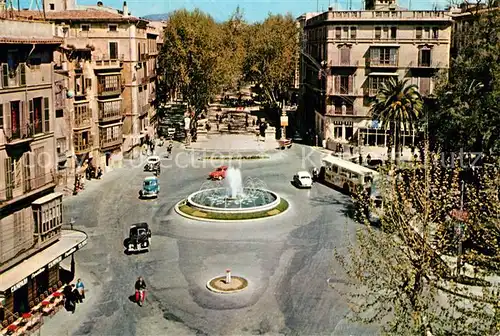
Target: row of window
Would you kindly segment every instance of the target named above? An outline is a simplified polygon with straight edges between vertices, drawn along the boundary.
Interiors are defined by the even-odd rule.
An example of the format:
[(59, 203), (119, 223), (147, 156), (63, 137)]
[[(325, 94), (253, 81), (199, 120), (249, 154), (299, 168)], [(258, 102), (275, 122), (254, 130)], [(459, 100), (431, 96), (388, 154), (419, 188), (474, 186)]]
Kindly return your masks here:
[(4, 128), (9, 134), (14, 139), (41, 133), (45, 133), (50, 132), (50, 112), (49, 97), (36, 97), (28, 101), (28, 115), (25, 114), (25, 106), (24, 101), (13, 101), (4, 104), (0, 104), (0, 128)]
[[(354, 80), (354, 75), (337, 75), (332, 77), (332, 83), (333, 93), (338, 94), (351, 94), (355, 93), (353, 84)], [(387, 81), (392, 76), (370, 76), (368, 79), (368, 89), (370, 95), (376, 94), (377, 91), (381, 88), (383, 83)], [(422, 94), (429, 94), (431, 86), (431, 77), (415, 77), (414, 82), (418, 82), (419, 89)]]
[[(394, 26), (376, 26), (374, 30), (374, 39), (398, 39), (398, 27)], [(439, 39), (439, 27), (415, 27), (415, 39)], [(353, 26), (346, 26), (344, 27), (335, 27), (335, 39), (357, 39), (357, 27)]]

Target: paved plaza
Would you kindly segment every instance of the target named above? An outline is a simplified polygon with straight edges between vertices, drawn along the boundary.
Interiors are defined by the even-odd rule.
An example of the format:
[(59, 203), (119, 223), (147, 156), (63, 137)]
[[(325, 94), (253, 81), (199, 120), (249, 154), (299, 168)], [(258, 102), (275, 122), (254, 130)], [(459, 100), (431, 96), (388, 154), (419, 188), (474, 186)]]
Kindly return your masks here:
[[(242, 161), (238, 164), (244, 177), (257, 177), (290, 202), (291, 208), (283, 215), (271, 219), (239, 223), (209, 223), (185, 219), (174, 212), (172, 207), (179, 201), (200, 188), (215, 164), (209, 161), (194, 160), (180, 145), (176, 145), (171, 158), (164, 160), (160, 178), (161, 190), (159, 198), (154, 200), (138, 200), (138, 193), (145, 175), (140, 161), (127, 161), (124, 168), (105, 175), (102, 180), (89, 182), (88, 187), (77, 196), (67, 198), (65, 202), (66, 217), (75, 219), (75, 228), (86, 231), (90, 237), (87, 247), (75, 255), (77, 274), (87, 285), (87, 301), (78, 305), (75, 315), (64, 311), (45, 321), (41, 332), (53, 335), (296, 335), (374, 335), (374, 329), (352, 324), (346, 317), (349, 312), (344, 299), (328, 285), (327, 278), (341, 279), (342, 275), (333, 255), (333, 249), (344, 250), (348, 232), (352, 233), (359, 226), (346, 216), (350, 203), (349, 197), (322, 185), (314, 185), (311, 190), (297, 190), (290, 182), (295, 171), (318, 165), (322, 154), (309, 147), (296, 145), (267, 160)], [(152, 229), (152, 247), (149, 253), (137, 255), (125, 255), (123, 245), (130, 224), (147, 221)], [(247, 290), (232, 294), (216, 294), (206, 288), (207, 281), (224, 273), (229, 267), (234, 275), (246, 278), (249, 283)], [(140, 274), (149, 286), (145, 305), (141, 308), (128, 299), (134, 292), (134, 282)]]

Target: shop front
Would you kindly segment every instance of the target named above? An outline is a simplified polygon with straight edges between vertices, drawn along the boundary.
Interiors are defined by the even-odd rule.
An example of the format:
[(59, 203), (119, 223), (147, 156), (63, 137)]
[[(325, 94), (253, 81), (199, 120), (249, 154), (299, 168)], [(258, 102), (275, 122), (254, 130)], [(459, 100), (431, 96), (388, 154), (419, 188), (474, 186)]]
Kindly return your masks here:
[(72, 230), (62, 230), (59, 240), (12, 268), (4, 272), (0, 276), (0, 297), (3, 297), (5, 309), (10, 312), (22, 314), (30, 311), (43, 294), (45, 296), (52, 291), (54, 287), (60, 287), (60, 262), (68, 257), (72, 257), (75, 252), (83, 248), (87, 242), (87, 236), (84, 232)]

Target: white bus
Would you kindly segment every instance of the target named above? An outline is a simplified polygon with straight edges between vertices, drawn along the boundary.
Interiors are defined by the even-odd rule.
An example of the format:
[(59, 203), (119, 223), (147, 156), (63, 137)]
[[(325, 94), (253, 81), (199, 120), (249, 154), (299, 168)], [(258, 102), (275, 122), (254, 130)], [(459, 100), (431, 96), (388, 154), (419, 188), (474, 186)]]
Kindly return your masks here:
[(374, 182), (380, 174), (376, 171), (349, 161), (344, 160), (340, 158), (332, 156), (329, 156), (322, 159), (322, 165), (320, 175), (327, 183), (342, 189), (347, 193), (351, 193), (356, 190), (359, 185), (369, 192), (369, 196), (375, 191), (373, 190)]

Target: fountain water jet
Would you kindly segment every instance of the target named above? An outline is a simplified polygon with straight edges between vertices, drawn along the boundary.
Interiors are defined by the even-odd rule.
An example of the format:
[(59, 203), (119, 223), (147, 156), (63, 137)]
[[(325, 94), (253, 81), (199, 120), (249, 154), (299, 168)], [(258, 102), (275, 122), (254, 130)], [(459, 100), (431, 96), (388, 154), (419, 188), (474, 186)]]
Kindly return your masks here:
[(232, 199), (236, 199), (239, 197), (243, 196), (243, 182), (241, 172), (239, 168), (237, 168), (229, 167), (226, 172), (226, 180), (230, 190), (230, 196)]

